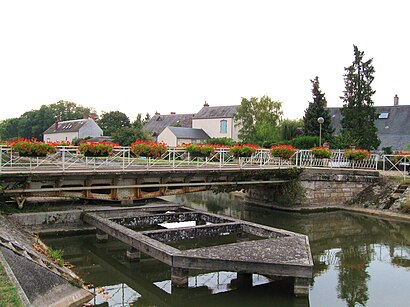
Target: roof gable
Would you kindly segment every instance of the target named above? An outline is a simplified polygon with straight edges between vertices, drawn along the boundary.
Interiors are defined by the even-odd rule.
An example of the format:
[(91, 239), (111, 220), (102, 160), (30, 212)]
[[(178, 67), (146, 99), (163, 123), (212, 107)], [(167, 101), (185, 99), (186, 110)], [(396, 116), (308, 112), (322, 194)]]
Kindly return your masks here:
[(86, 118), (88, 119), (79, 119), (75, 120), (61, 121), (57, 123), (53, 123), (45, 132), (44, 130), (44, 134), (60, 133), (71, 132), (77, 132), (86, 124), (88, 120), (94, 121), (90, 118)]
[(152, 131), (155, 135), (159, 135), (166, 127), (171, 126), (177, 124), (182, 127), (191, 128), (192, 126), (192, 119), (194, 116), (194, 114), (171, 114), (167, 115), (154, 115), (144, 126), (145, 130)]

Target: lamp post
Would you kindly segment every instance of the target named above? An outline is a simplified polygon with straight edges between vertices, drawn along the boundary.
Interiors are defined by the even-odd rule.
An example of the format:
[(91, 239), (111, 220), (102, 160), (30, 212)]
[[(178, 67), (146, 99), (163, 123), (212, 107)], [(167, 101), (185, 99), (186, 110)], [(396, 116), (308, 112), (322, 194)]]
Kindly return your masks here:
[(319, 124), (320, 128), (319, 133), (319, 146), (321, 146), (322, 129), (322, 124), (324, 123), (324, 119), (323, 117), (319, 117), (317, 120)]

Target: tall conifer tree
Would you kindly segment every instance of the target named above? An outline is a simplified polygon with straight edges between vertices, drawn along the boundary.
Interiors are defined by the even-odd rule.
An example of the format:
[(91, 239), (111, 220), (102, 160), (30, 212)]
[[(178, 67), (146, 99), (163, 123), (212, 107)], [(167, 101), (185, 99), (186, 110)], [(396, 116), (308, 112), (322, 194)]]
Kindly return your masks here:
[(374, 74), (375, 70), (372, 64), (373, 58), (364, 62), (364, 52), (359, 50), (354, 44), (354, 60), (351, 66), (345, 68), (344, 80), (345, 84), (344, 96), (340, 97), (343, 101), (343, 107), (341, 111), (342, 115), (342, 122), (341, 120), (342, 129), (341, 134), (348, 137), (351, 141), (351, 144), (365, 149), (376, 149), (380, 144), (377, 134), (377, 129), (375, 125), (375, 121), (378, 115), (373, 105), (372, 95), (376, 92), (370, 87), (374, 79)]

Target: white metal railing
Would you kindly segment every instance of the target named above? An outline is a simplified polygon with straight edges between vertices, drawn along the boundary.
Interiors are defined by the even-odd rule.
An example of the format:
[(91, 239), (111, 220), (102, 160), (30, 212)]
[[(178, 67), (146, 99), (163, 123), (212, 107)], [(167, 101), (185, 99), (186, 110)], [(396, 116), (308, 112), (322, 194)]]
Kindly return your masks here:
[(319, 159), (314, 157), (310, 150), (298, 150), (291, 158), (287, 160), (271, 156), (269, 149), (259, 149), (251, 157), (236, 157), (231, 154), (228, 148), (218, 148), (210, 157), (194, 157), (180, 148), (171, 148), (160, 157), (154, 158), (136, 157), (131, 151), (129, 147), (115, 147), (111, 155), (107, 157), (86, 157), (78, 152), (77, 147), (71, 146), (58, 147), (56, 153), (43, 157), (23, 157), (6, 146), (0, 146), (0, 171), (18, 171), (23, 169), (32, 171), (39, 170), (82, 170), (115, 169), (122, 170), (126, 169), (195, 168), (205, 167), (210, 168), (267, 168), (290, 167), (294, 166), (305, 167), (345, 168), (366, 169), (378, 169), (396, 171), (407, 177), (410, 167), (410, 158), (406, 155), (399, 159), (393, 155), (386, 155), (372, 154), (369, 159), (361, 161), (350, 160), (345, 157), (342, 150), (334, 150), (330, 159)]

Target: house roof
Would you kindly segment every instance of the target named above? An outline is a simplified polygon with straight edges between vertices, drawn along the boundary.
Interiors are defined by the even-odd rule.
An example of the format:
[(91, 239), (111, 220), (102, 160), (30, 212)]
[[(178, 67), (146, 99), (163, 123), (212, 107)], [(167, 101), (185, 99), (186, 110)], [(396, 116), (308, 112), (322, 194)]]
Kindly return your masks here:
[(144, 126), (145, 130), (152, 131), (154, 135), (158, 135), (167, 127), (173, 125), (178, 124), (182, 127), (186, 127), (188, 128), (192, 127), (192, 119), (195, 114), (171, 114), (167, 115), (154, 115)]
[(202, 129), (192, 128), (179, 127), (175, 127), (169, 126), (168, 128), (177, 138), (182, 139), (208, 139), (210, 138), (208, 134)]
[(194, 119), (201, 119), (222, 118), (233, 118), (236, 112), (239, 105), (233, 105), (231, 106), (214, 106), (216, 107), (205, 106), (195, 115)]
[[(378, 130), (378, 137), (380, 138), (381, 142), (380, 148), (392, 146), (393, 150), (404, 150), (410, 142), (410, 105), (399, 105), (395, 106), (375, 106), (377, 114), (379, 112), (379, 118), (374, 122)], [(341, 131), (341, 108), (328, 108), (332, 122), (332, 126), (335, 130), (336, 135)]]
[(86, 118), (88, 119), (79, 119), (75, 120), (61, 121), (57, 123), (53, 123), (45, 132), (44, 130), (44, 134), (60, 133), (69, 132), (77, 132), (86, 124), (87, 120), (93, 120), (90, 118)]

